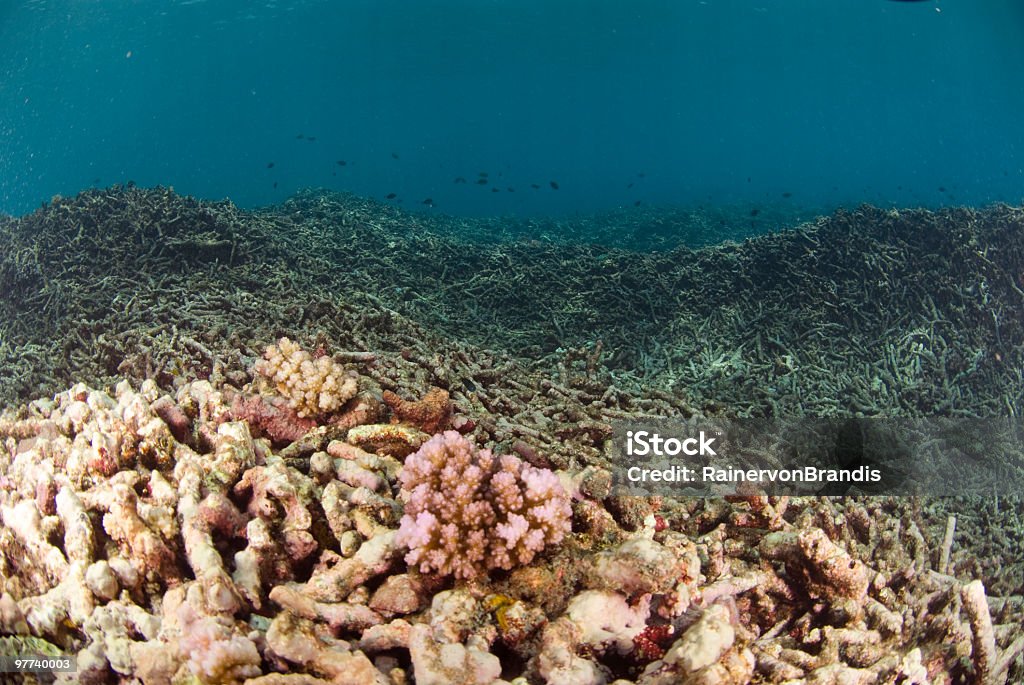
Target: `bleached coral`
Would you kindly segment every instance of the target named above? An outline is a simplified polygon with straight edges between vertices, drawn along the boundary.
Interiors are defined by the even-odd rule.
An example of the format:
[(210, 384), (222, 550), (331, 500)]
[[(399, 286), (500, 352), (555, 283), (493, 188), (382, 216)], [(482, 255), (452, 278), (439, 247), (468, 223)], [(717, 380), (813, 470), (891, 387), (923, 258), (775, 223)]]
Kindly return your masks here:
[(487, 685), (495, 682), (501, 674), (501, 664), (497, 657), (485, 650), (487, 645), (477, 646), (466, 646), (459, 643), (441, 643), (436, 640), (428, 626), (420, 624), (411, 628), (409, 650), (416, 682), (422, 685)]
[(625, 597), (617, 593), (609, 591), (589, 590), (579, 594), (571, 600), (566, 613), (570, 620), (574, 621), (581, 629), (580, 642), (593, 649), (602, 650), (607, 647), (614, 647), (621, 655), (633, 650), (633, 641), (644, 629), (650, 613), (650, 596), (645, 594), (635, 606), (630, 606)]
[(178, 649), (186, 657), (189, 670), (203, 682), (234, 683), (260, 674), (261, 658), (254, 641), (243, 635), (226, 620), (197, 614), (191, 604), (183, 603), (178, 610), (178, 618), (182, 627), (182, 634), (178, 641)]
[(290, 405), (300, 417), (313, 417), (329, 415), (358, 393), (358, 379), (346, 371), (344, 367), (328, 356), (315, 357), (287, 337), (282, 337), (278, 342), (267, 347), (262, 360), (257, 361), (255, 368), (257, 372), (272, 381), (278, 393), (287, 399)]
[(472, 444), (457, 431), (448, 431), (432, 438), (407, 459), (400, 475), (406, 506), (397, 541), (411, 549), (405, 560), (422, 571), (465, 578), (473, 578), (495, 568), (509, 569), (530, 562), (545, 546), (559, 543), (570, 528), (571, 510), (568, 497), (554, 472), (529, 466), (513, 455), (494, 456), (489, 450), (475, 450)]
[[(0, 631), (19, 640), (33, 638), (77, 657), (79, 671), (57, 682), (236, 683), (255, 685), (488, 681), (501, 674), (517, 683), (549, 682), (561, 685), (638, 685), (778, 683), (939, 683), (965, 677), (983, 683), (1019, 682), (1019, 603), (971, 582), (957, 563), (945, 575), (928, 569), (941, 555), (908, 505), (857, 498), (821, 498), (782, 503), (762, 500), (608, 500), (608, 475), (594, 468), (577, 476), (561, 471), (563, 491), (550, 473), (477, 449), (458, 434), (439, 435), (404, 467), (406, 517), (401, 547), (397, 541), (402, 505), (393, 498), (401, 460), (355, 447), (351, 425), (337, 423), (362, 402), (363, 394), (328, 418), (311, 419), (289, 448), (231, 411), (232, 395), (203, 380), (180, 386), (173, 401), (148, 380), (138, 392), (122, 382), (113, 397), (83, 385), (0, 419)], [(533, 544), (552, 545), (570, 529), (567, 490), (573, 493), (579, 548), (492, 579), (480, 577), (503, 559), (515, 566), (534, 557)], [(530, 463), (544, 463), (557, 448), (540, 433), (534, 444), (511, 448)], [(455, 584), (417, 572), (476, 574), (475, 582)], [(501, 440), (483, 417), (478, 434)], [(378, 437), (395, 423), (362, 429)], [(418, 567), (407, 572), (400, 559), (408, 553)], [(403, 395), (414, 396), (414, 388), (394, 382)]]

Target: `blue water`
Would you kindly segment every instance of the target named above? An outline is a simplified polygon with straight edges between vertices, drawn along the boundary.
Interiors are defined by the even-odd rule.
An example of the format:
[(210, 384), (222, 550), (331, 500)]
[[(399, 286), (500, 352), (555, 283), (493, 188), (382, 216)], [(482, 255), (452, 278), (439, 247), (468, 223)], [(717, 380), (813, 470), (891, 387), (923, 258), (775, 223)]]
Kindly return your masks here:
[[(120, 182), (170, 185), (180, 192), (256, 206), (279, 202), (301, 187), (325, 187), (378, 197), (394, 192), (405, 207), (467, 215), (573, 213), (645, 204), (751, 203), (827, 208), (864, 202), (904, 206), (1020, 202), (1024, 194), (1024, 85), (1024, 3), (1019, 0), (940, 0), (920, 3), (879, 0), (330, 0), (305, 2), (80, 0), (0, 0), (0, 212), (24, 213), (52, 196)], [(477, 185), (478, 172), (488, 172), (488, 186)]]

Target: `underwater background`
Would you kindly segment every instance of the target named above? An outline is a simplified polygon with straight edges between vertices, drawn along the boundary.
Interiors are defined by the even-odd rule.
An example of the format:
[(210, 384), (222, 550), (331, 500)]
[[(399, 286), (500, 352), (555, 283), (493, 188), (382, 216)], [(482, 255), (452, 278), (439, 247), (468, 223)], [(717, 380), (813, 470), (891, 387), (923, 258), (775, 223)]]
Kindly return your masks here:
[[(112, 0), (103, 3), (6, 0), (0, 10), (0, 210), (18, 215), (54, 195), (125, 182), (170, 185), (182, 193), (254, 207), (279, 202), (300, 188), (321, 187), (381, 198), (392, 193), (409, 208), (430, 197), (439, 211), (461, 215), (568, 214), (642, 203), (775, 205), (795, 215), (867, 202), (885, 206), (923, 206), (1018, 201), (1024, 172), (1024, 131), (1018, 122), (1024, 99), (1018, 76), (1024, 69), (1024, 7), (1013, 0), (910, 2), (848, 0), (771, 2), (678, 0), (621, 3), (606, 0), (257, 2), (229, 0), (156, 3)], [(479, 171), (490, 173), (490, 185), (475, 185)]]
[[(0, 682), (154, 685), (621, 685), (715, 684), (998, 685), (1024, 682), (1024, 212), (1022, 196), (1024, 4), (1004, 1), (910, 0), (598, 2), (0, 2)], [(650, 427), (722, 442), (666, 466), (625, 453), (627, 431)], [(803, 479), (796, 485), (743, 476), (746, 457), (770, 474), (800, 468), (883, 474), (883, 481)], [(708, 465), (742, 475), (690, 489), (671, 479), (638, 484), (627, 473), (642, 464), (661, 474)], [(76, 658), (62, 673), (25, 673), (13, 659), (27, 655)]]

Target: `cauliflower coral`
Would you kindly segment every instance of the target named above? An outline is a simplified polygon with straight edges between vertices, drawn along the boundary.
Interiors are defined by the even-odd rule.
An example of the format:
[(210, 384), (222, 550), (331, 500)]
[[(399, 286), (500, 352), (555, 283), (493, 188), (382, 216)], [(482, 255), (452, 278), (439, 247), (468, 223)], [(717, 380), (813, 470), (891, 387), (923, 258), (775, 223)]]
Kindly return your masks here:
[(495, 568), (509, 569), (530, 562), (545, 546), (559, 543), (571, 527), (571, 510), (569, 498), (553, 471), (536, 468), (511, 455), (494, 455), (488, 450), (478, 450), (456, 430), (432, 436), (416, 453), (408, 457), (399, 476), (406, 503), (397, 541), (410, 549), (405, 561), (423, 571), (469, 579)]
[(337, 410), (358, 393), (358, 382), (356, 377), (346, 372), (344, 367), (327, 356), (315, 357), (287, 337), (282, 337), (278, 342), (267, 347), (262, 360), (256, 361), (255, 370), (273, 383), (278, 393), (287, 399), (290, 407), (302, 418), (313, 418), (329, 414)]

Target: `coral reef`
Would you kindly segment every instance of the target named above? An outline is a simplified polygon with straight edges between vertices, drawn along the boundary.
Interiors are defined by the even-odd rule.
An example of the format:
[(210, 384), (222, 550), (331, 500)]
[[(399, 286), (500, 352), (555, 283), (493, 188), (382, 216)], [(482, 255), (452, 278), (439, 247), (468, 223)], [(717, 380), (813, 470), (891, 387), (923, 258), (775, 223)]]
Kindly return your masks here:
[(397, 541), (411, 549), (405, 561), (425, 572), (433, 572), (468, 579), (495, 568), (507, 569), (530, 562), (544, 547), (559, 543), (570, 528), (571, 511), (568, 498), (557, 478), (551, 471), (538, 469), (511, 455), (494, 456), (489, 450), (476, 450), (468, 440), (456, 431), (448, 431), (432, 438), (407, 459), (399, 476), (404, 494), (405, 506)]
[[(0, 421), (0, 636), (0, 645), (30, 645), (79, 657), (73, 682), (234, 683), (503, 683), (505, 679), (562, 685), (705, 683), (1004, 683), (1022, 672), (1024, 599), (991, 596), (979, 580), (955, 577), (959, 556), (946, 548), (950, 526), (938, 526), (930, 543), (904, 500), (881, 498), (780, 498), (756, 496), (700, 500), (619, 501), (615, 509), (622, 522), (639, 521), (632, 531), (600, 508), (609, 491), (601, 470), (593, 467), (556, 474), (476, 446), (456, 430), (435, 435), (402, 463), (339, 439), (301, 440), (281, 448), (252, 435), (248, 422), (234, 420), (229, 395), (203, 380), (181, 386), (172, 397), (147, 380), (138, 391), (122, 381), (112, 396), (82, 384)], [(96, 468), (100, 448), (113, 450), (112, 467)], [(287, 455), (307, 449), (305, 461)]]
[[(844, 497), (629, 498), (612, 496), (606, 450), (612, 421), (723, 412), (775, 416), (789, 413), (987, 416), (1021, 412), (1022, 213), (1019, 208), (898, 212), (864, 207), (744, 243), (644, 255), (603, 245), (562, 244), (550, 225), (519, 225), (531, 241), (508, 242), (505, 223), (494, 223), (491, 243), (466, 242), (481, 226), (410, 216), (352, 196), (308, 193), (258, 213), (180, 197), (165, 189), (116, 188), (58, 200), (21, 219), (1, 218), (0, 329), (0, 531), (0, 648), (77, 653), (80, 671), (64, 682), (289, 684), (513, 681), (520, 684), (755, 683), (995, 684), (1024, 681), (1024, 508), (1014, 499)], [(531, 557), (533, 542), (509, 555), (510, 571), (476, 559), (469, 579), (421, 559), (410, 565), (402, 520), (416, 509), (399, 473), (432, 438), (475, 463), (486, 450), (497, 465), (516, 455), (515, 482), (532, 467), (556, 474), (573, 517), (560, 542)], [(286, 332), (295, 342), (271, 355), (294, 383), (281, 386), (252, 366)], [(521, 541), (522, 523), (496, 520), (486, 539)], [(805, 306), (792, 308), (792, 292), (804, 292)], [(605, 230), (640, 230), (611, 220)]]

